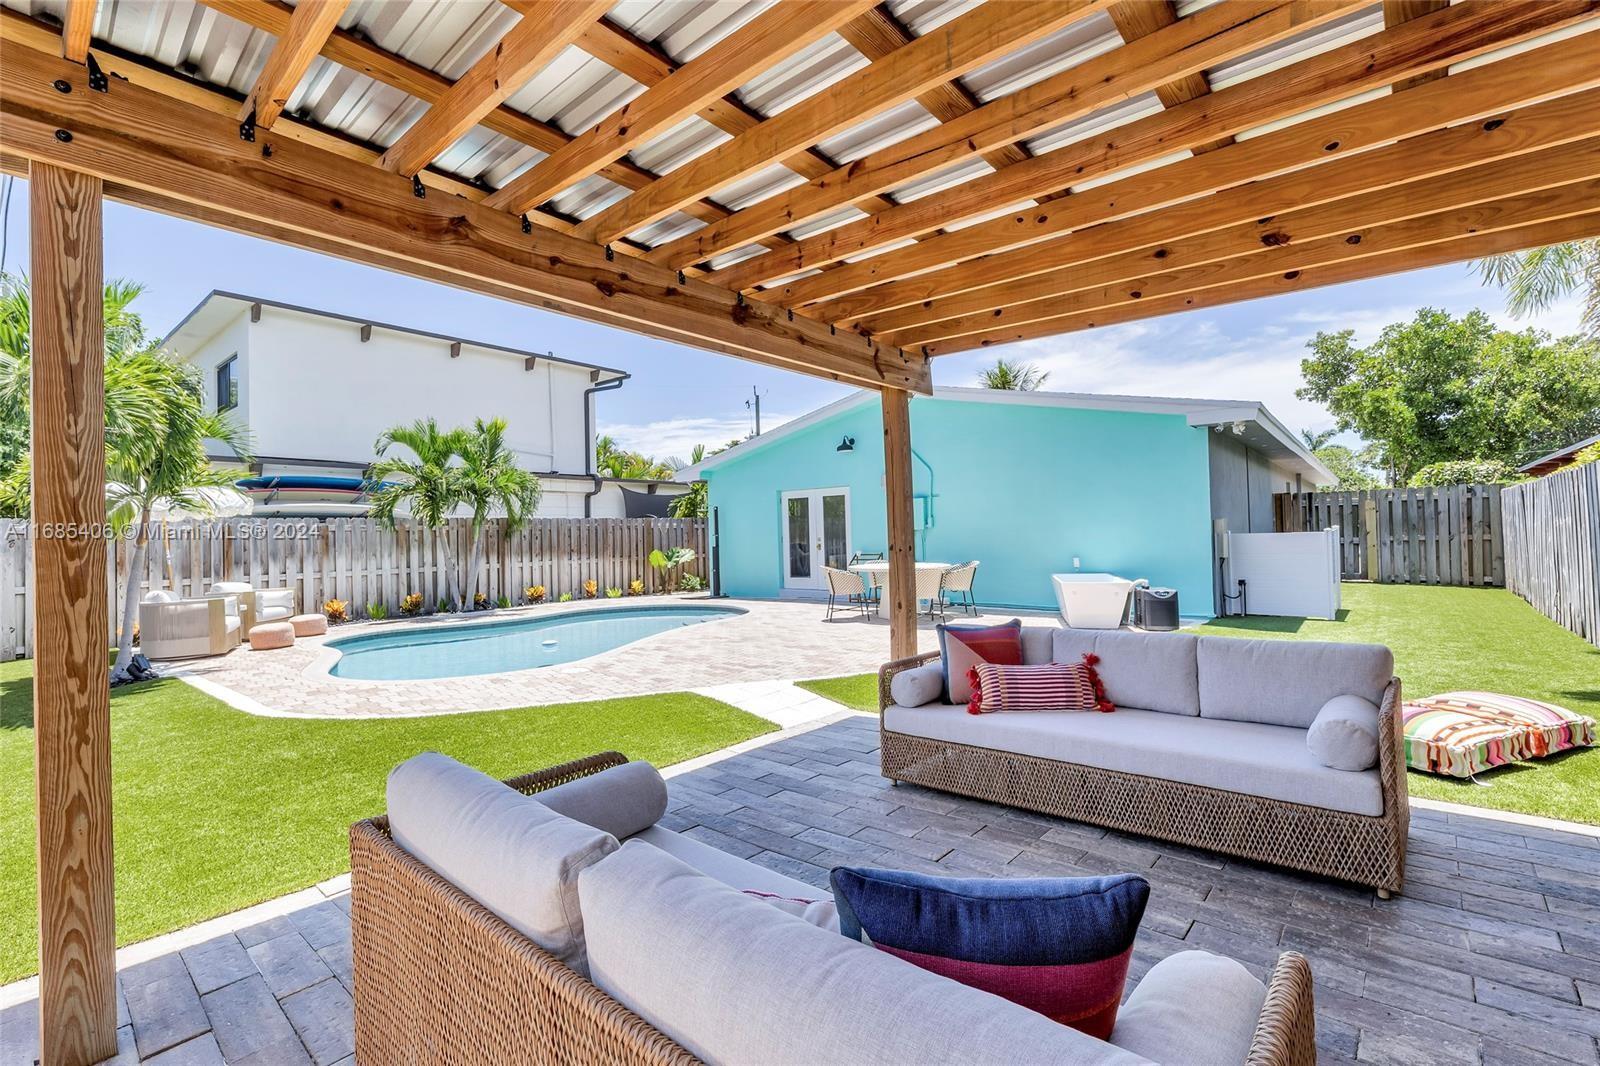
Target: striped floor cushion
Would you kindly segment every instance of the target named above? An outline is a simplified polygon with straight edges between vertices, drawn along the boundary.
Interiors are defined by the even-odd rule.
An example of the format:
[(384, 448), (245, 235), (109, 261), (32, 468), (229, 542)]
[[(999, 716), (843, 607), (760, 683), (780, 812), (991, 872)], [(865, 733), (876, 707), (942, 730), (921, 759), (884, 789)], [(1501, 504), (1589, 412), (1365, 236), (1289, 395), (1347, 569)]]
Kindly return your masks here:
[(1596, 743), (1594, 721), (1551, 703), (1493, 693), (1465, 691), (1442, 694), (1404, 703), (1402, 714), (1407, 763), (1411, 768), (1465, 778), (1493, 767)]

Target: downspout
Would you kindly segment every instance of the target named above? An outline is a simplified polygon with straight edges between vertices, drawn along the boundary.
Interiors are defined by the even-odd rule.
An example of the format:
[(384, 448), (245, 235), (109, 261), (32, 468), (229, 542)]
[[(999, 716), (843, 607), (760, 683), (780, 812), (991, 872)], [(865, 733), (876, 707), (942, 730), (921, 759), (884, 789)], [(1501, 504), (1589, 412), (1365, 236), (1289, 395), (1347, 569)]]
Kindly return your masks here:
[(911, 448), (910, 453), (912, 457), (922, 464), (928, 472), (928, 490), (925, 520), (921, 532), (920, 544), (917, 553), (918, 557), (926, 558), (926, 542), (928, 531), (934, 524), (934, 516), (933, 501), (935, 496), (934, 489), (934, 470), (931, 465), (915, 448)]
[(594, 416), (592, 398), (595, 393), (617, 390), (631, 375), (625, 374), (602, 383), (597, 383), (601, 371), (591, 370), (591, 386), (585, 390), (583, 397), (586, 452), (586, 471), (593, 481), (593, 489), (584, 496), (584, 517), (592, 517), (592, 500), (603, 488), (603, 480), (597, 475), (594, 436)]

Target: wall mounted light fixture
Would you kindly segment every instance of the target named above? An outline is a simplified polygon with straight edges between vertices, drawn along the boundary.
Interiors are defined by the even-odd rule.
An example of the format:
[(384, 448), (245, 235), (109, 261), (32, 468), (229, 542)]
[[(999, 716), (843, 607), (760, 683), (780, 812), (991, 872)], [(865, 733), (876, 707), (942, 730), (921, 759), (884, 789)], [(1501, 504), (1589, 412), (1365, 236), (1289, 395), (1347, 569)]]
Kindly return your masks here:
[(836, 449), (837, 452), (849, 452), (853, 451), (855, 441), (853, 437), (848, 436), (844, 436)]

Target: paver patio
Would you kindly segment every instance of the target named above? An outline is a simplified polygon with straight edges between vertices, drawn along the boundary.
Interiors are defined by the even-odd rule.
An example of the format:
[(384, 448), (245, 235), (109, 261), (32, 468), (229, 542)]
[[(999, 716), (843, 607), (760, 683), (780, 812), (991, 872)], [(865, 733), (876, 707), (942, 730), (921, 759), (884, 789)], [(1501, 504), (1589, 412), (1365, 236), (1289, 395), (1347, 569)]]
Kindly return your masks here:
[[(1600, 1063), (1600, 831), (1556, 828), (1429, 808), (1413, 809), (1405, 895), (1384, 903), (1365, 890), (1141, 838), (886, 781), (878, 774), (876, 719), (842, 714), (831, 721), (693, 761), (669, 773), (670, 806), (663, 825), (820, 887), (834, 864), (866, 864), (981, 876), (1083, 875), (1136, 870), (1154, 887), (1135, 951), (1133, 981), (1164, 956), (1195, 946), (1235, 957), (1258, 974), (1285, 948), (1308, 955), (1315, 975), (1319, 1041), (1323, 1062), (1515, 1064)], [(345, 1063), (353, 1051), (348, 892), (339, 880), (121, 952), (120, 1063)], [(0, 1063), (32, 1062), (36, 1003), (28, 982), (0, 989)]]
[[(319, 665), (326, 641), (421, 624), (464, 625), (489, 621), (481, 615), (357, 624), (338, 628), (325, 637), (300, 638), (294, 647), (264, 652), (242, 647), (224, 656), (173, 663), (163, 671), (182, 674), (232, 705), (254, 713), (328, 717), (391, 717), (499, 709), (637, 695), (746, 683), (813, 678), (874, 671), (889, 658), (889, 624), (884, 620), (841, 615), (833, 622), (823, 622), (823, 604), (807, 601), (710, 600), (702, 595), (673, 597), (678, 602), (735, 606), (745, 614), (665, 632), (580, 661), (523, 671), (450, 679), (390, 682), (356, 681), (329, 676)], [(616, 608), (617, 601), (597, 600), (535, 607), (502, 613), (502, 617), (533, 617), (561, 612)], [(922, 648), (937, 647), (933, 626), (924, 616), (919, 625)], [(999, 621), (1018, 616), (1018, 611), (979, 617)], [(622, 605), (657, 606), (666, 601), (654, 598)], [(1054, 625), (1054, 615), (1038, 617)]]

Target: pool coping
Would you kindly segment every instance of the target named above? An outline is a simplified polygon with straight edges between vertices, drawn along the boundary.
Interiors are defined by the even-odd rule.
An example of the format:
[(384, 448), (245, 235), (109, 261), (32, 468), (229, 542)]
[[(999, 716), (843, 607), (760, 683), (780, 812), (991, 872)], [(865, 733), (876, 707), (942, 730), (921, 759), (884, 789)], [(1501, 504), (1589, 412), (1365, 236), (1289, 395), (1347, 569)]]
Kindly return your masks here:
[[(525, 621), (561, 619), (604, 610), (623, 611), (706, 609), (724, 612), (731, 618), (749, 614), (748, 608), (718, 603), (703, 594), (640, 597), (633, 603), (619, 604), (610, 599), (585, 601), (556, 605), (543, 604), (456, 614), (444, 619), (431, 615), (418, 618), (388, 619), (362, 624), (359, 632), (335, 635), (332, 631), (316, 650), (315, 659), (301, 671), (301, 676), (310, 681), (327, 681), (338, 685), (364, 687), (447, 681), (458, 679), (515, 679), (521, 675), (536, 674), (550, 667), (544, 666), (513, 670), (426, 678), (374, 679), (340, 677), (331, 671), (344, 655), (335, 645), (339, 642), (384, 635), (403, 626), (421, 633), (446, 630), (452, 627), (488, 627)], [(656, 633), (553, 666), (579, 663), (651, 640), (662, 634)], [(558, 606), (563, 609), (537, 611), (529, 608)]]

